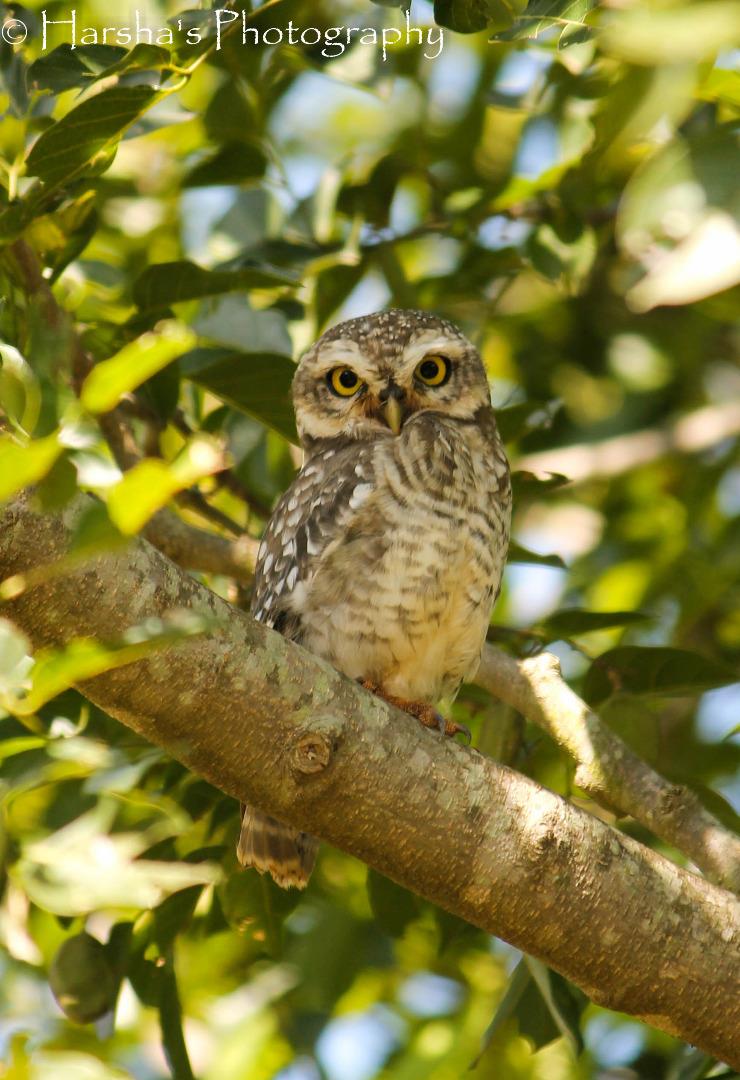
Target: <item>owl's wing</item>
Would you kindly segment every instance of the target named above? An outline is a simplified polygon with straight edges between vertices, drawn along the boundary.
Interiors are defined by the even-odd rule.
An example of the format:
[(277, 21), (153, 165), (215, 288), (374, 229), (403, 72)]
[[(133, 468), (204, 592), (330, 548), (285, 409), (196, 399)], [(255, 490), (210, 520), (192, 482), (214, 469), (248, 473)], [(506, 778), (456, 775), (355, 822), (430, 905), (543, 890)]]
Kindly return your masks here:
[(268, 524), (259, 550), (251, 608), (254, 617), (292, 640), (301, 641), (300, 601), (302, 593), (318, 562), (332, 543), (344, 537), (351, 520), (374, 489), (373, 446), (348, 440), (344, 446), (334, 446), (313, 456), (305, 465), (276, 507)]

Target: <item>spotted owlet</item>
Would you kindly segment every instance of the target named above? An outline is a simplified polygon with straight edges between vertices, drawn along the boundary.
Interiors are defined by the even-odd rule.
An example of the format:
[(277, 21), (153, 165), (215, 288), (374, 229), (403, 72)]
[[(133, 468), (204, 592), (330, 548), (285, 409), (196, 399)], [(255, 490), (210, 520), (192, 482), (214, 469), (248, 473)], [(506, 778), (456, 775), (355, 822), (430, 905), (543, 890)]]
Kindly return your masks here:
[[(509, 469), (494, 418), (485, 370), (478, 352), (454, 325), (429, 313), (395, 310), (347, 321), (327, 331), (301, 359), (292, 384), (296, 421), (305, 455), (303, 467), (273, 512), (259, 551), (252, 607), (254, 617), (310, 650), (431, 727), (440, 722), (434, 703), (454, 697), (464, 679), (476, 671), (494, 600), (498, 593), (508, 545), (511, 501)], [(270, 873), (281, 886), (305, 886), (315, 861), (318, 841), (263, 813), (246, 806), (237, 850), (241, 863)], [(448, 735), (460, 727), (440, 721)]]

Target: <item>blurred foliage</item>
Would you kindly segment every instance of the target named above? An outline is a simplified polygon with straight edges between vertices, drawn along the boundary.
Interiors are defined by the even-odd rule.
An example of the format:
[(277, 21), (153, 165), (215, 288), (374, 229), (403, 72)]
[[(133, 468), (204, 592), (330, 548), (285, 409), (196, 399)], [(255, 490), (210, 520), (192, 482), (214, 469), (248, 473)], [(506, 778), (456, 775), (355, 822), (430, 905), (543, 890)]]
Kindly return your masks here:
[[(459, 323), (481, 350), (512, 458), (644, 431), (645, 461), (567, 483), (524, 469), (517, 478), (513, 555), (489, 636), (520, 655), (554, 646), (571, 681), (640, 754), (671, 778), (690, 784), (729, 825), (738, 788), (737, 689), (712, 690), (734, 679), (740, 650), (740, 462), (721, 420), (740, 383), (736, 365), (740, 76), (731, 68), (740, 33), (737, 1), (441, 0), (414, 3), (407, 23), (399, 4), (345, 0), (272, 0), (237, 17), (152, 1), (139, 21), (158, 30), (137, 40), (134, 15), (93, 0), (71, 6), (52, 1), (8, 8), (0, 59), (2, 123), (0, 130), (0, 498), (35, 482), (42, 507), (58, 510), (81, 488), (101, 499), (79, 527), (71, 560), (134, 534), (161, 505), (221, 535), (260, 534), (269, 510), (296, 470), (295, 431), (287, 394), (295, 356), (328, 324), (390, 304), (434, 310)], [(26, 641), (7, 620), (0, 623), (2, 858), (0, 1054), (8, 1080), (188, 1077), (224, 1080), (458, 1080), (476, 1058), (479, 1077), (573, 1079), (598, 1075), (676, 1079), (728, 1073), (665, 1035), (597, 1008), (561, 978), (329, 848), (305, 895), (284, 892), (235, 864), (236, 805), (88, 704), (70, 687), (75, 680), (204, 628), (176, 617), (172, 625), (134, 627), (123, 642), (76, 641), (66, 651), (29, 658)], [(574, 767), (544, 735), (470, 686), (454, 706), (483, 749), (568, 796)], [(651, 452), (653, 432), (697, 412), (704, 440), (696, 453)], [(141, 459), (124, 476), (95, 419), (117, 405)], [(244, 596), (227, 577), (201, 575), (213, 589), (241, 604)], [(656, 841), (631, 822), (618, 823), (647, 845)]]

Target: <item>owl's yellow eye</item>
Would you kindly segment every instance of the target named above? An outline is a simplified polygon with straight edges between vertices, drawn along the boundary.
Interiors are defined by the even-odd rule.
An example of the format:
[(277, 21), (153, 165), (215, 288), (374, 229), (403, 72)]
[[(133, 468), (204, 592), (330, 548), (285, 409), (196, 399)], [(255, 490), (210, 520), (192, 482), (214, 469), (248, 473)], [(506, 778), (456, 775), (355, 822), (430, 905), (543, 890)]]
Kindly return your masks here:
[(362, 384), (360, 379), (356, 373), (350, 368), (346, 367), (337, 367), (327, 374), (327, 382), (331, 391), (340, 396), (345, 397), (349, 397), (357, 393)]
[(425, 385), (435, 387), (440, 386), (447, 381), (450, 373), (450, 365), (448, 360), (442, 356), (431, 355), (424, 358), (417, 366), (414, 373), (416, 378)]

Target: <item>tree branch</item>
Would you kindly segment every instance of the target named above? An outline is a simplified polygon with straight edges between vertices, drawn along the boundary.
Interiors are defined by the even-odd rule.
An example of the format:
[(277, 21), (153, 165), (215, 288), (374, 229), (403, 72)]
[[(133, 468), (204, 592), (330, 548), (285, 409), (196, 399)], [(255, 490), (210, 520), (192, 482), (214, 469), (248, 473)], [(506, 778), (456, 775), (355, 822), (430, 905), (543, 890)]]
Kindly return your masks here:
[[(92, 701), (225, 791), (325, 839), (470, 922), (535, 955), (583, 987), (595, 1002), (632, 1014), (736, 1066), (740, 1065), (740, 906), (732, 895), (684, 870), (521, 775), (423, 728), (327, 665), (230, 606), (183, 573), (141, 539), (127, 549), (96, 558), (80, 569), (25, 591), (5, 609), (37, 647), (61, 643), (79, 634), (109, 637), (146, 618), (184, 606), (219, 618), (220, 630), (90, 681), (81, 689)], [(79, 497), (60, 515), (40, 515), (25, 495), (6, 506), (0, 518), (0, 570), (5, 577), (56, 560), (66, 552), (74, 522), (87, 503)]]
[(233, 540), (193, 527), (168, 510), (160, 510), (143, 529), (143, 535), (170, 559), (185, 569), (229, 576), (241, 584), (251, 584), (259, 542), (245, 534)]
[(740, 892), (740, 838), (722, 826), (690, 789), (669, 782), (634, 753), (562, 679), (557, 658), (548, 652), (526, 660), (518, 660), (488, 645), (484, 651), (475, 682), (546, 731), (577, 763), (575, 783), (598, 803), (631, 816), (688, 857), (714, 882)]

